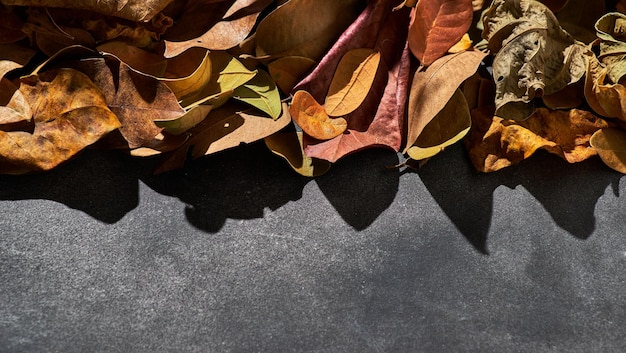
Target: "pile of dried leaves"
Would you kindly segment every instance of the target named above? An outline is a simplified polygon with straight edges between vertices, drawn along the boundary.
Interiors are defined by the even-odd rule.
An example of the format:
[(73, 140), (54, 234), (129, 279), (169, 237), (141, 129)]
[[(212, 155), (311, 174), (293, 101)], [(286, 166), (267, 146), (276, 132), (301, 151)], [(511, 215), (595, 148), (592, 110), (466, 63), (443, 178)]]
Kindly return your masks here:
[(596, 0), (477, 0), (287, 0), (0, 0), (0, 174), (18, 174), (50, 170), (87, 147), (124, 150), (135, 156), (162, 156), (157, 173), (181, 168), (187, 160), (260, 140), (301, 174), (314, 177), (325, 172), (341, 157), (367, 148), (385, 147), (405, 154), (408, 164), (428, 160), (448, 146), (463, 140), (475, 167), (482, 172), (494, 171), (526, 159), (541, 148), (574, 163), (598, 154), (612, 168), (626, 174), (626, 25), (623, 2)]

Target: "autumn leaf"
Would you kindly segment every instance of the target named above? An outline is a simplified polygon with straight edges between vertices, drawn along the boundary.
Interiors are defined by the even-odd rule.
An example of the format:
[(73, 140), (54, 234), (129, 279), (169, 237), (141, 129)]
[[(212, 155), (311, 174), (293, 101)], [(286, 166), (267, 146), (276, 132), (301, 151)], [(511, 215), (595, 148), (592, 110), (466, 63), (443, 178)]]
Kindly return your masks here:
[(312, 59), (301, 56), (285, 56), (272, 61), (267, 66), (272, 79), (276, 82), (276, 84), (283, 93), (287, 93), (291, 92), (296, 84), (315, 66), (316, 62)]
[(414, 56), (419, 59), (421, 64), (425, 66), (429, 65), (442, 56), (455, 44), (459, 41), (468, 30), (472, 21), (473, 9), (471, 0), (432, 0), (428, 1), (418, 1), (416, 6), (412, 12), (408, 38), (409, 47)]
[(169, 133), (175, 135), (180, 135), (203, 121), (213, 108), (213, 106), (211, 105), (200, 104), (202, 105), (197, 105), (188, 110), (178, 118), (161, 120), (157, 119), (153, 122), (159, 127), (162, 128)]
[(0, 174), (19, 174), (49, 170), (69, 159), (81, 150), (95, 142), (103, 136), (119, 127), (120, 123), (114, 114), (107, 108), (105, 98), (87, 76), (75, 70), (69, 69), (60, 69), (46, 72), (39, 75), (33, 75), (20, 79), (20, 91), (26, 99), (32, 110), (34, 127), (32, 131), (0, 131)]
[(626, 132), (621, 129), (613, 128), (602, 128), (594, 133), (591, 138), (590, 141), (591, 146), (595, 149), (605, 164), (618, 172), (626, 174)]
[(306, 91), (296, 91), (289, 107), (290, 114), (294, 122), (308, 135), (319, 140), (328, 140), (340, 135), (347, 129), (347, 121), (343, 118), (330, 118), (325, 109)]
[(266, 71), (258, 69), (256, 75), (250, 80), (233, 90), (233, 98), (248, 104), (256, 108), (269, 115), (272, 119), (276, 119), (280, 117), (282, 109), (282, 105), (281, 98), (275, 83)]
[(456, 90), (464, 81), (475, 73), (478, 67), (487, 54), (479, 51), (467, 51), (459, 53), (447, 55), (437, 60), (424, 71), (417, 71), (414, 76), (409, 96), (408, 109), (408, 128), (405, 152), (413, 145), (423, 130), (444, 107), (451, 98)]
[(5, 78), (0, 78), (0, 129), (6, 131), (10, 127), (20, 126), (30, 121), (32, 116), (32, 112), (29, 104), (23, 94), (12, 82)]
[(407, 149), (407, 153), (410, 158), (417, 160), (421, 160), (430, 158), (442, 151), (447, 147), (461, 140), (469, 131), (471, 124), (471, 117), (467, 102), (459, 89), (456, 89), (453, 95), (445, 106), (424, 128), (413, 145)]
[(506, 120), (492, 115), (488, 109), (475, 109), (472, 113), (472, 128), (466, 140), (466, 145), (471, 159), (476, 169), (482, 172), (492, 172), (517, 163), (530, 157), (539, 149), (543, 149), (551, 153), (558, 155), (571, 163), (579, 162), (597, 154), (594, 149), (590, 148), (589, 139), (599, 129), (609, 127), (608, 123), (587, 111), (575, 109), (567, 111), (539, 108), (525, 121)]
[(120, 41), (110, 41), (95, 47), (102, 55), (111, 55), (123, 62), (134, 70), (144, 74), (156, 77), (160, 77), (164, 76), (168, 63), (162, 56)]
[(266, 137), (264, 141), (267, 147), (275, 154), (281, 157), (287, 161), (294, 171), (306, 177), (315, 177), (325, 174), (330, 168), (332, 164), (327, 161), (306, 156), (303, 147), (303, 133), (294, 131), (292, 132), (279, 132)]
[(0, 44), (0, 78), (4, 77), (8, 73), (12, 71), (23, 67), (34, 57), (37, 52), (31, 49), (18, 44)]
[(328, 115), (335, 117), (346, 115), (357, 109), (362, 103), (370, 90), (375, 78), (380, 62), (380, 53), (368, 48), (360, 48), (348, 51), (340, 60), (332, 80), (324, 102), (324, 107)]

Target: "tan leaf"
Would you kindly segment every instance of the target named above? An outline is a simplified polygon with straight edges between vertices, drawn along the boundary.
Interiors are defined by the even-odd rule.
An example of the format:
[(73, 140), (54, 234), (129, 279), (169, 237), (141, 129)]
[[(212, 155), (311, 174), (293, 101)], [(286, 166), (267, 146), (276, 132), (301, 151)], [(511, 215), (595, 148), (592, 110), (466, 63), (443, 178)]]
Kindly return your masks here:
[(316, 62), (312, 59), (301, 56), (285, 56), (272, 61), (268, 65), (268, 69), (270, 74), (275, 81), (280, 90), (285, 93), (291, 92), (296, 84), (298, 82), (315, 66)]
[(517, 163), (533, 155), (540, 148), (559, 156), (571, 163), (580, 162), (596, 154), (595, 150), (590, 147), (589, 140), (595, 131), (609, 126), (607, 122), (584, 110), (573, 109), (569, 111), (551, 110), (544, 108), (539, 108), (525, 121), (506, 120), (492, 115), (488, 110), (478, 109), (472, 111), (472, 122), (473, 126), (468, 137), (465, 141), (471, 159), (477, 170), (484, 172), (492, 172)]
[(626, 174), (626, 132), (620, 129), (614, 128), (604, 128), (595, 132), (590, 139), (590, 144), (596, 151), (606, 165), (619, 172)]
[(414, 144), (426, 125), (442, 110), (461, 83), (474, 74), (487, 53), (478, 51), (467, 51), (459, 53), (447, 55), (437, 60), (424, 71), (417, 71), (414, 76), (409, 96), (408, 111), (408, 129), (405, 153), (408, 148)]
[(358, 108), (366, 98), (373, 84), (380, 62), (381, 54), (373, 49), (365, 48), (360, 48), (347, 51), (339, 62), (326, 96), (324, 104), (324, 108), (329, 116), (337, 117), (349, 114)]
[(301, 175), (309, 177), (314, 177), (322, 175), (328, 171), (332, 164), (325, 160), (309, 157), (304, 153), (303, 146), (303, 132), (279, 132), (269, 136), (264, 139), (266, 146), (275, 154), (283, 158), (288, 162), (292, 169)]
[(292, 119), (307, 135), (319, 140), (329, 140), (343, 133), (347, 127), (347, 123), (345, 119), (341, 118), (330, 118), (323, 107), (306, 91), (300, 90), (294, 94), (293, 99), (289, 108)]
[(607, 70), (598, 60), (592, 52), (587, 53), (588, 59), (587, 73), (585, 79), (585, 98), (590, 107), (598, 114), (607, 117), (618, 118), (623, 121), (626, 121), (626, 88), (621, 84), (605, 83)]
[(0, 78), (0, 129), (7, 131), (7, 125), (14, 127), (30, 121), (32, 116), (32, 112), (29, 104), (20, 90), (12, 82), (5, 78)]

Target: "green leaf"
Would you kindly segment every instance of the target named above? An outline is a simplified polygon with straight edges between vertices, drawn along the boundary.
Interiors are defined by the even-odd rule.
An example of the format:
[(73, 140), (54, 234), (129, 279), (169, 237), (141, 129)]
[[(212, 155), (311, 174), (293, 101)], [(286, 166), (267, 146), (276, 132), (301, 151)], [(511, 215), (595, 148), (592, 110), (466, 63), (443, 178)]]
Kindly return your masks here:
[(245, 84), (234, 89), (233, 98), (239, 100), (255, 107), (266, 113), (275, 120), (281, 115), (282, 108), (280, 96), (278, 89), (274, 81), (268, 73), (262, 70), (258, 70), (257, 75)]

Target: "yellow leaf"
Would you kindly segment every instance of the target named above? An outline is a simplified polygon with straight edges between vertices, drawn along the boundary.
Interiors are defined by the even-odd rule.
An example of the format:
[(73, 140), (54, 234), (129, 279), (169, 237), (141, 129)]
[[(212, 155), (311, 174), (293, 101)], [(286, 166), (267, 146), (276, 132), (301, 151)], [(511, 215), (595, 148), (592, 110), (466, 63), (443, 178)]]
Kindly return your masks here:
[(358, 108), (365, 99), (370, 90), (380, 63), (380, 53), (368, 48), (361, 48), (348, 51), (342, 58), (339, 63), (332, 79), (324, 104), (324, 108), (329, 116), (341, 116), (349, 114)]
[(323, 107), (306, 91), (301, 90), (295, 93), (291, 104), (289, 110), (293, 120), (307, 135), (319, 140), (328, 140), (340, 135), (347, 129), (347, 121), (342, 118), (330, 118)]

